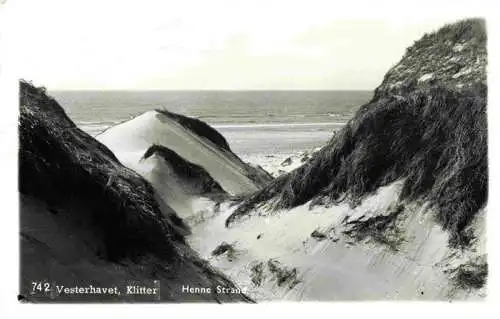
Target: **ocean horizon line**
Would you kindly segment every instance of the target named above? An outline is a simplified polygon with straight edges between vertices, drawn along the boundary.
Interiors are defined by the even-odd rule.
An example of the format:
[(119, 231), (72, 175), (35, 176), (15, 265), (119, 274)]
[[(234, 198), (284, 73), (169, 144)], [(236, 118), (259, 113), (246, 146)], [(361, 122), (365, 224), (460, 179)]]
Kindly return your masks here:
[(109, 92), (146, 92), (144, 93), (153, 92), (187, 92), (185, 93), (194, 92), (248, 92), (252, 93), (259, 92), (308, 92), (314, 93), (323, 92), (370, 92), (374, 90), (372, 89), (323, 89), (325, 90), (320, 89), (316, 90), (308, 89), (280, 89), (276, 90), (252, 89), (240, 89), (236, 90), (228, 89), (164, 89), (47, 89), (47, 93), (66, 92), (100, 92), (104, 93)]

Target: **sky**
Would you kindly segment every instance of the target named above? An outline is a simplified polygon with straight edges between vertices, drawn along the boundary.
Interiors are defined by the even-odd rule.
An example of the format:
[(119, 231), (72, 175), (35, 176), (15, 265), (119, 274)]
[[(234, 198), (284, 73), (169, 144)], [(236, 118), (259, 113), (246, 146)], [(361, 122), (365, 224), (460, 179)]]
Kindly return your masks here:
[(460, 12), (434, 10), (435, 14), (430, 13), (413, 15), (410, 7), (406, 15), (394, 14), (384, 8), (384, 1), (375, 9), (364, 10), (351, 0), (349, 8), (336, 6), (337, 1), (258, 1), (221, 0), (201, 1), (185, 0), (181, 1), (153, 0), (131, 1), (105, 0), (95, 1), (18, 0), (8, 4), (15, 25), (11, 48), (15, 48), (16, 72), (18, 76), (53, 90), (119, 90), (149, 90), (153, 89), (188, 90), (372, 90), (380, 83), (386, 71), (402, 57), (406, 48), (425, 33), (463, 16)]

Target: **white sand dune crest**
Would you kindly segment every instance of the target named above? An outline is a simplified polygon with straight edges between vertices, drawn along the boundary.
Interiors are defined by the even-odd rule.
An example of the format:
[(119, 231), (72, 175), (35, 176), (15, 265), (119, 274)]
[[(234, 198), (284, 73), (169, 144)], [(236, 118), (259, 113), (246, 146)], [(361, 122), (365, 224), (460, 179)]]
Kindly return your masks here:
[(139, 166), (143, 165), (140, 160), (148, 148), (154, 144), (162, 145), (172, 150), (186, 160), (202, 167), (218, 182), (225, 191), (232, 195), (244, 194), (256, 191), (258, 187), (246, 174), (245, 164), (234, 155), (212, 143), (208, 140), (193, 133), (175, 121), (156, 111), (149, 111), (129, 121), (117, 125), (96, 136), (99, 141), (108, 146), (123, 164), (139, 172), (145, 171)]

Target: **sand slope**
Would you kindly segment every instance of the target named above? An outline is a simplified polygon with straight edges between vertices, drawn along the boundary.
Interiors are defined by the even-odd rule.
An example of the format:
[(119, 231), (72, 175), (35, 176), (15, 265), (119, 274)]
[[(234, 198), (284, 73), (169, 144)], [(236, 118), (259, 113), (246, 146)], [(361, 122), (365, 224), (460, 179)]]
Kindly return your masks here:
[[(484, 213), (477, 218), (472, 228), (477, 239), (468, 251), (449, 248), (447, 244), (448, 236), (433, 220), (432, 214), (426, 211), (426, 205), (408, 203), (389, 227), (381, 228), (371, 227), (360, 236), (358, 232), (351, 232), (355, 227), (357, 220), (374, 220), (388, 215), (398, 207), (398, 197), (402, 183), (397, 182), (380, 189), (354, 209), (345, 204), (334, 205), (330, 207), (320, 206), (310, 209), (308, 204), (289, 210), (270, 212), (264, 208), (256, 210), (256, 214), (238, 222), (229, 228), (224, 227), (225, 220), (235, 209), (226, 206), (209, 214), (204, 210), (199, 211), (200, 218), (187, 221), (193, 232), (188, 238), (188, 243), (213, 265), (225, 273), (242, 287), (247, 287), (250, 296), (258, 300), (383, 300), (388, 299), (407, 300), (414, 299), (431, 300), (470, 299), (483, 298), (486, 293), (485, 286), (479, 290), (461, 287), (457, 279), (457, 268), (460, 264), (482, 262), (485, 256), (484, 229)], [(213, 253), (222, 244), (227, 244), (231, 247), (219, 255)]]
[(96, 136), (97, 139), (110, 148), (122, 163), (132, 169), (143, 172), (141, 159), (145, 152), (151, 145), (156, 144), (169, 148), (187, 161), (203, 167), (221, 186), (226, 192), (232, 195), (246, 194), (258, 190), (261, 183), (250, 177), (248, 165), (242, 162), (236, 155), (188, 129), (175, 120), (157, 111), (149, 111), (131, 120), (115, 126)]

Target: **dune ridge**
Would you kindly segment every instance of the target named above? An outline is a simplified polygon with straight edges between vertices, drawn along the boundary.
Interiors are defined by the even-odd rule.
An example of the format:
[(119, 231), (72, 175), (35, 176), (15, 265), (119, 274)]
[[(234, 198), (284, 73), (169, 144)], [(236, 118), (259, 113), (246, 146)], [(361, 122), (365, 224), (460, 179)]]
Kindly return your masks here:
[[(213, 302), (232, 301), (252, 301), (243, 294), (223, 295), (214, 293), (202, 295), (182, 294), (182, 285), (187, 283), (207, 287), (223, 286), (235, 288), (234, 284), (207, 264), (186, 244), (185, 237), (189, 232), (189, 228), (157, 194), (149, 182), (133, 171), (123, 166), (108, 148), (76, 127), (56, 101), (48, 96), (43, 89), (36, 88), (27, 82), (20, 81), (19, 161), (21, 264), (20, 294), (24, 300), (35, 302), (112, 301), (209, 301)], [(117, 286), (126, 294), (125, 285), (146, 284), (159, 289), (160, 293), (154, 296), (132, 295), (57, 295), (54, 286), (50, 293), (34, 294), (32, 284), (33, 279), (65, 286)]]
[[(487, 119), (486, 114), (487, 88), (485, 83), (486, 65), (486, 37), (483, 21), (471, 19), (447, 26), (432, 34), (426, 35), (409, 49), (401, 61), (389, 71), (370, 102), (360, 108), (352, 120), (303, 166), (269, 184), (266, 188), (249, 197), (227, 221), (229, 225), (261, 203), (272, 200), (275, 208), (292, 208), (313, 199), (312, 205), (325, 202), (339, 202), (347, 200), (354, 206), (363, 198), (380, 187), (401, 179), (405, 179), (401, 199), (429, 201), (435, 207), (439, 223), (452, 234), (450, 241), (452, 245), (467, 245), (471, 237), (464, 232), (475, 214), (485, 205), (487, 197)], [(451, 61), (461, 61), (460, 69)]]

